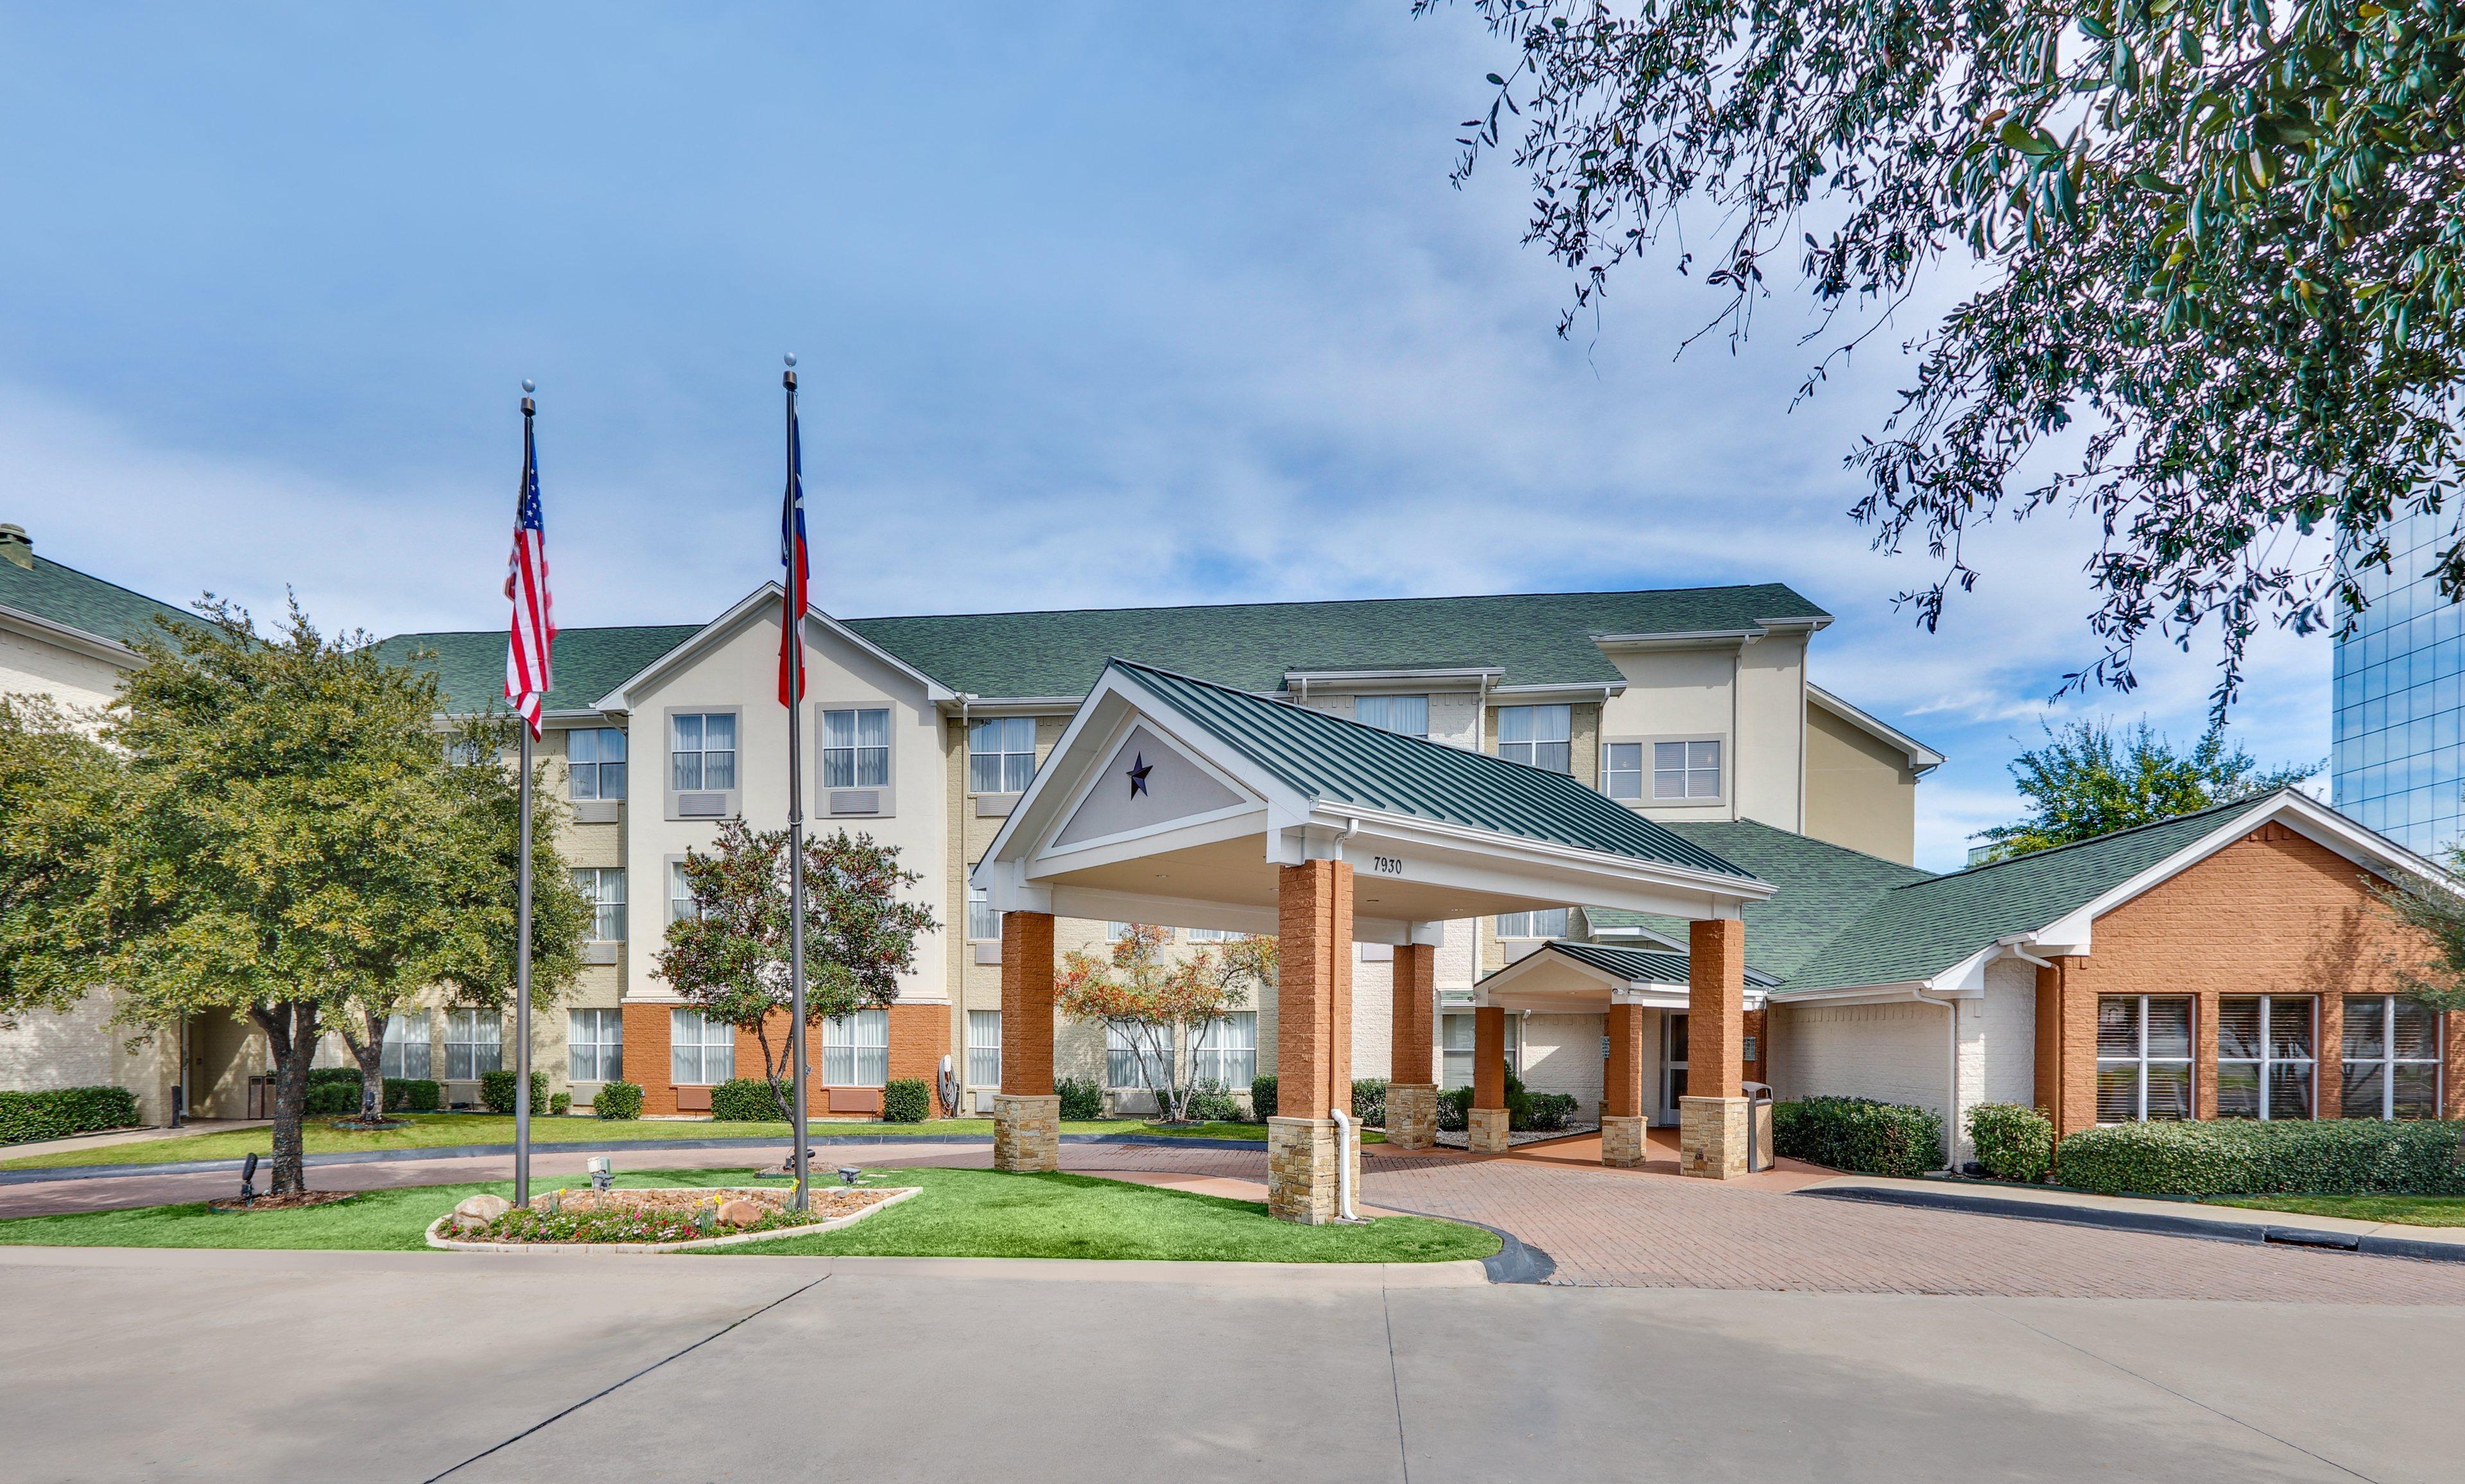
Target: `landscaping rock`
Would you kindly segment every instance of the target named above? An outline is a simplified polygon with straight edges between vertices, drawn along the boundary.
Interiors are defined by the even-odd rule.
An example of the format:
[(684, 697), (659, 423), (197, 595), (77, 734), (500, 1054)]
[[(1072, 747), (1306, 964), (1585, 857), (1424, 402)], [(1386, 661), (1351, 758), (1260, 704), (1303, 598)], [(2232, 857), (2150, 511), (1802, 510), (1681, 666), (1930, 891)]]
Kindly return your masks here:
[(490, 1194), (478, 1194), (467, 1198), (455, 1207), (453, 1226), (461, 1230), (475, 1230), (484, 1228), (505, 1214), (512, 1207), (505, 1198)]
[(740, 1198), (730, 1200), (720, 1206), (714, 1215), (720, 1224), (737, 1228), (747, 1228), (759, 1223), (766, 1214), (764, 1207), (752, 1201)]

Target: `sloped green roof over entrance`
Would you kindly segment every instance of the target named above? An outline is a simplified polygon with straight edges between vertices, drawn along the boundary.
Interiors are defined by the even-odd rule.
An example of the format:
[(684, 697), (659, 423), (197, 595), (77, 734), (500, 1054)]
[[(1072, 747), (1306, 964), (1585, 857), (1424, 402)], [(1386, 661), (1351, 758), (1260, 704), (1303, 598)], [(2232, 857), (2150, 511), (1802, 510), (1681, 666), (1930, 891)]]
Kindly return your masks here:
[[(702, 631), (700, 624), (560, 630), (553, 651), (552, 688), (544, 701), (546, 711), (586, 711), (664, 653)], [(434, 652), (427, 664), (437, 672), (449, 711), (459, 714), (504, 706), (503, 686), (508, 639), (506, 631), (416, 633), (392, 636), (378, 643), (377, 652), (390, 662), (401, 663), (419, 651)]]
[(34, 554), (31, 570), (0, 559), (0, 605), (99, 638), (132, 645), (140, 638), (159, 632), (152, 621), (158, 616), (201, 623), (199, 616)]
[[(1632, 948), (1558, 939), (1543, 945), (1543, 951), (1555, 952), (1578, 962), (1634, 982), (1684, 985), (1689, 981), (1690, 954)], [(1744, 976), (1746, 983), (1765, 988), (1775, 983), (1772, 976), (1749, 968)]]
[(1288, 671), (1499, 668), (1502, 685), (1615, 684), (1623, 676), (1590, 639), (1605, 634), (1705, 632), (1745, 630), (1764, 620), (1825, 621), (1830, 615), (1783, 584), (1683, 589), (1366, 600), (848, 619), (847, 627), (946, 685), (981, 698), (1079, 697), (1091, 690), (1109, 655), (1130, 653), (1168, 670), (1255, 692), (1278, 691)]
[[(1843, 929), (1894, 888), (1931, 879), (1933, 874), (1755, 821), (1670, 822), (1669, 831), (1750, 871), (1780, 888), (1768, 900), (1744, 905), (1746, 961), (1749, 968), (1785, 980), (1803, 967)], [(1687, 941), (1688, 926), (1683, 920), (1602, 909), (1586, 909), (1593, 930), (1634, 926), (1679, 944)]]
[(1751, 875), (1563, 774), (1388, 731), (1149, 666), (1115, 659), (1110, 665), (1296, 790), (1314, 799), (1507, 834), (1753, 881)]

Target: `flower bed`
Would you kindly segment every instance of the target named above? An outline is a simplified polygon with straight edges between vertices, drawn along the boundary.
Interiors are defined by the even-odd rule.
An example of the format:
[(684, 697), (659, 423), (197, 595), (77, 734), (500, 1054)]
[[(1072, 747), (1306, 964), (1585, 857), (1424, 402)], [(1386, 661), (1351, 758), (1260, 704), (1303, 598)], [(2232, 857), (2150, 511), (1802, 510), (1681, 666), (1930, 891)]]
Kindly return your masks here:
[(917, 1188), (823, 1187), (811, 1188), (809, 1208), (798, 1212), (788, 1206), (792, 1191), (781, 1187), (675, 1188), (560, 1191), (535, 1198), (529, 1207), (514, 1207), (477, 1227), (458, 1229), (451, 1211), (429, 1228), (428, 1245), (442, 1249), (491, 1251), (536, 1251), (561, 1248), (623, 1252), (658, 1252), (736, 1244), (834, 1229), (920, 1192)]

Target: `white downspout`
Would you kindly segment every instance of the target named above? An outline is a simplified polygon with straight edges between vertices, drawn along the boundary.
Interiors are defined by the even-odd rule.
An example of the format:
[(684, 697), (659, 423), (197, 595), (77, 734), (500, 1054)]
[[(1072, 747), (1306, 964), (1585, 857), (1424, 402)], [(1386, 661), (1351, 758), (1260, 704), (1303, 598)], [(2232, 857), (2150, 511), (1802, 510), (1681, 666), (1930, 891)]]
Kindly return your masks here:
[(1948, 1012), (1948, 1065), (1945, 1141), (1946, 1169), (1958, 1174), (1957, 1153), (1959, 1139), (1959, 1036), (1958, 1024), (1960, 1000), (1939, 1001)]
[(1352, 1152), (1356, 1141), (1353, 1122), (1347, 1111), (1331, 1106), (1330, 1111), (1339, 1128), (1339, 1157), (1338, 1177), (1339, 1219), (1344, 1222), (1357, 1222), (1361, 1219), (1355, 1211), (1351, 1183)]

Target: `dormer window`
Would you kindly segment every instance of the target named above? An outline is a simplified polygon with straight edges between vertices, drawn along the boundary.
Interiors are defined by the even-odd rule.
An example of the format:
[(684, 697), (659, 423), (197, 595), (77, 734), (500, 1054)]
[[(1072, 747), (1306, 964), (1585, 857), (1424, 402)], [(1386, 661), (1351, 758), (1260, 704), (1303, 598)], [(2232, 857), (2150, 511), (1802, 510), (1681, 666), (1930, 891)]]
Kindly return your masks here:
[(1429, 732), (1429, 697), (1425, 695), (1362, 696), (1355, 700), (1355, 720), (1365, 724), (1394, 733), (1427, 739)]

